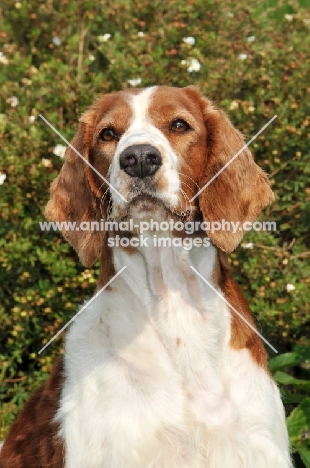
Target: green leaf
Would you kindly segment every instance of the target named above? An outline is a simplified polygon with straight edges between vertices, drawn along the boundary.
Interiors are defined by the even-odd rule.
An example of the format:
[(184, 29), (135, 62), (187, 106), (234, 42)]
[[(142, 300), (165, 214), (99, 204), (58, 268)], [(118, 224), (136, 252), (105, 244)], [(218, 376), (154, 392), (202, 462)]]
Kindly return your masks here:
[(286, 392), (284, 386), (281, 390), (283, 401), (287, 404), (297, 404), (301, 403), (304, 399), (305, 398), (305, 394), (299, 393)]
[(304, 433), (310, 428), (310, 397), (307, 397), (298, 407), (293, 410), (287, 418), (287, 426), (290, 439), (292, 444), (301, 441)]
[(279, 370), (284, 368), (293, 366), (298, 364), (303, 361), (303, 357), (302, 357), (298, 354), (294, 352), (289, 352), (291, 353), (285, 353), (274, 357), (269, 360), (269, 368), (272, 373), (274, 373)]
[(275, 380), (279, 383), (285, 385), (293, 385), (297, 386), (301, 388), (308, 389), (310, 390), (310, 382), (309, 380), (305, 380), (297, 379), (293, 377), (289, 374), (285, 372), (279, 371), (274, 374), (274, 376)]
[(307, 360), (310, 360), (310, 346), (308, 345), (295, 345), (293, 351), (293, 353), (299, 356), (300, 360), (300, 362), (303, 362)]
[(300, 456), (300, 457), (305, 465), (306, 468), (310, 468), (310, 450), (308, 450), (304, 448), (300, 448), (299, 450), (298, 448), (298, 452)]

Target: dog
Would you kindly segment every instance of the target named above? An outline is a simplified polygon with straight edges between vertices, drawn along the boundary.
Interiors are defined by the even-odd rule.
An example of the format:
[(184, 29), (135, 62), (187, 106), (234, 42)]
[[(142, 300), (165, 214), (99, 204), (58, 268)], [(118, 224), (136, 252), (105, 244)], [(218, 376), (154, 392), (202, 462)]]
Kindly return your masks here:
[[(266, 175), (256, 164), (241, 135), (233, 126), (225, 113), (193, 86), (182, 88), (155, 86), (110, 93), (100, 98), (80, 118), (78, 131), (67, 151), (63, 168), (51, 187), (51, 197), (45, 210), (48, 220), (77, 223), (78, 229), (63, 228), (63, 235), (76, 250), (82, 263), (90, 267), (100, 256), (101, 266), (96, 296), (75, 319), (67, 334), (64, 357), (56, 362), (47, 383), (32, 396), (11, 428), (0, 454), (0, 468), (292, 468), (284, 410), (279, 391), (267, 368), (267, 356), (247, 303), (231, 276), (227, 255), (237, 247), (243, 237), (245, 223), (251, 223), (274, 198)], [(212, 229), (213, 224), (223, 221), (238, 224), (239, 229)], [(108, 229), (81, 229), (82, 224), (110, 222)], [(183, 226), (198, 226), (194, 233), (178, 229)]]

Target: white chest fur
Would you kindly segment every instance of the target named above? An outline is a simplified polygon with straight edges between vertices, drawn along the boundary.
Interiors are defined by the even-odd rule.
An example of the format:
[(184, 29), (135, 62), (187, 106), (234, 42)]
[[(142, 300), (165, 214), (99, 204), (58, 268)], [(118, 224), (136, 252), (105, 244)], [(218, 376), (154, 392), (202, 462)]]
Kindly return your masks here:
[(215, 248), (198, 248), (187, 251), (181, 248), (149, 248), (146, 255), (143, 249), (130, 256), (121, 250), (115, 250), (114, 263), (117, 270), (126, 264), (127, 268), (112, 284), (112, 289), (104, 292), (76, 319), (67, 336), (65, 363), (65, 381), (58, 418), (66, 446), (66, 468), (290, 468), (286, 436), (283, 422), (284, 414), (278, 391), (266, 372), (253, 361), (247, 350), (235, 351), (230, 348), (230, 314), (224, 302), (191, 271), (191, 264), (211, 283), (215, 257)]

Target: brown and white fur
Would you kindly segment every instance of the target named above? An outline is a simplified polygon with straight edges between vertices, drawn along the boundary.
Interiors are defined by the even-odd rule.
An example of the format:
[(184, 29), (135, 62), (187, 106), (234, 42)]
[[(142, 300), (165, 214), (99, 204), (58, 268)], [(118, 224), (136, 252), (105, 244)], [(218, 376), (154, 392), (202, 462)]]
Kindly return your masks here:
[[(64, 236), (76, 249), (83, 264), (90, 267), (100, 255), (101, 267), (98, 291), (123, 267), (128, 267), (74, 321), (67, 334), (64, 359), (57, 362), (48, 381), (29, 401), (13, 425), (0, 454), (0, 468), (292, 468), (284, 411), (279, 391), (267, 369), (267, 356), (260, 339), (217, 294), (193, 272), (191, 265), (253, 325), (253, 319), (247, 304), (231, 276), (226, 254), (237, 248), (244, 231), (199, 232), (200, 237), (209, 237), (212, 243), (209, 248), (157, 247), (153, 245), (132, 247), (108, 247), (108, 238), (114, 233), (81, 231), (63, 231)], [(51, 196), (46, 212), (48, 218), (55, 221), (97, 221), (103, 218), (145, 220), (188, 220), (253, 222), (263, 208), (274, 200), (267, 177), (255, 163), (249, 150), (245, 149), (193, 202), (189, 200), (245, 145), (242, 136), (232, 125), (226, 115), (194, 87), (179, 89), (164, 86), (116, 92), (102, 97), (81, 116), (78, 132), (71, 144), (126, 198), (126, 203), (71, 149), (67, 149), (65, 162), (60, 174), (52, 185)], [(161, 161), (154, 173), (146, 177), (132, 176), (127, 169), (135, 164), (135, 158), (127, 159), (128, 167), (121, 168), (120, 158), (128, 148), (149, 144), (159, 152)], [(113, 129), (106, 138), (102, 137), (104, 129)], [(177, 236), (168, 231), (156, 235)], [(129, 238), (138, 232), (122, 234)], [(153, 237), (154, 232), (146, 232), (144, 236)]]

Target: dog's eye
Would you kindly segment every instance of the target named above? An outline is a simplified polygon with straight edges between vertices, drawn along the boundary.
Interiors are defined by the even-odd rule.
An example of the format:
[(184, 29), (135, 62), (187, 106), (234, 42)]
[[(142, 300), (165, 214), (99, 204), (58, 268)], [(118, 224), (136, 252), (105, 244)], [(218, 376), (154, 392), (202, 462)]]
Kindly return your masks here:
[(99, 136), (100, 140), (107, 141), (111, 141), (115, 139), (116, 137), (116, 135), (113, 129), (114, 128), (106, 128), (101, 131)]
[(171, 129), (173, 132), (181, 134), (186, 132), (190, 127), (188, 124), (188, 123), (181, 119), (176, 119), (178, 120), (173, 121), (171, 125)]

